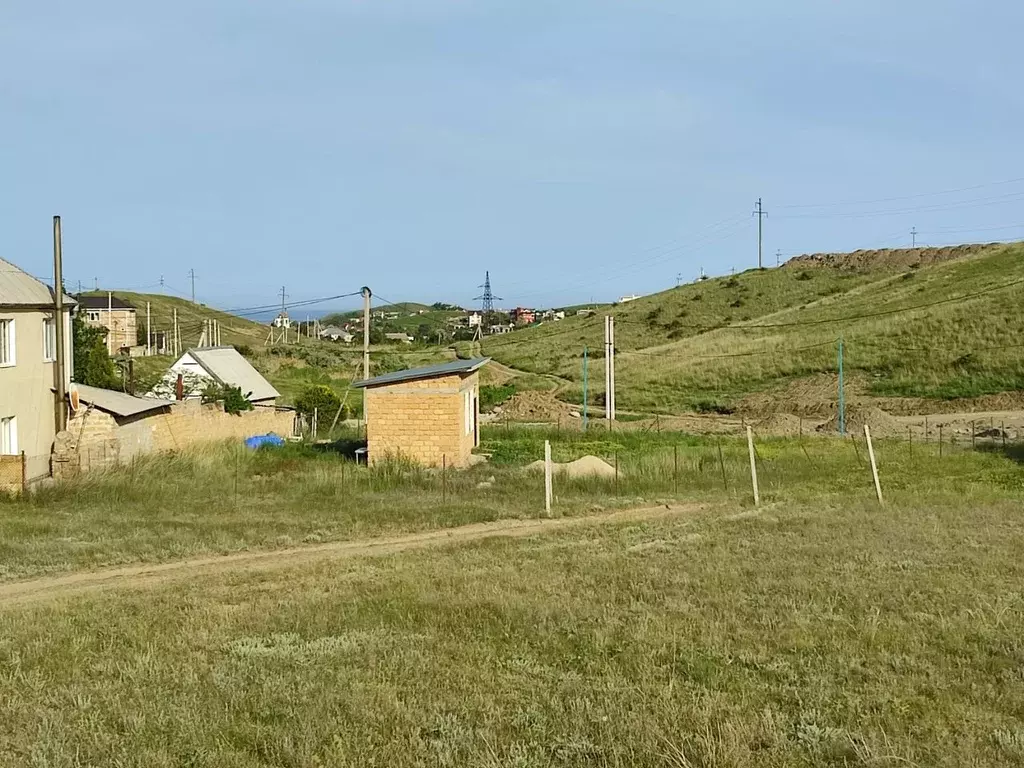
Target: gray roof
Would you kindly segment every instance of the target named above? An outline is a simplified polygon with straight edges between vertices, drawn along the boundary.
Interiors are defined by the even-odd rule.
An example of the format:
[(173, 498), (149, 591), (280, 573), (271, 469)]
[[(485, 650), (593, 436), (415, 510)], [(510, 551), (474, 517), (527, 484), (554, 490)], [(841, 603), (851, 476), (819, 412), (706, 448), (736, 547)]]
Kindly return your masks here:
[(371, 387), (456, 374), (466, 374), (471, 373), (479, 369), (489, 362), (491, 358), (476, 358), (468, 360), (458, 360), (446, 363), (394, 372), (369, 379), (351, 383), (352, 387), (359, 388)]
[(172, 401), (138, 397), (121, 392), (103, 389), (81, 384), (76, 384), (80, 400), (106, 412), (122, 417), (132, 416), (172, 406)]
[[(52, 289), (47, 285), (11, 263), (0, 258), (0, 306), (53, 307), (54, 297)], [(71, 305), (76, 303), (72, 297), (65, 295), (65, 303)]]
[(234, 347), (228, 346), (188, 349), (188, 354), (199, 363), (202, 368), (221, 384), (240, 388), (243, 394), (252, 402), (278, 398), (280, 394)]
[(352, 335), (352, 334), (335, 325), (328, 325), (320, 330), (320, 336), (329, 335)]
[(121, 299), (114, 296), (109, 297), (105, 294), (79, 294), (78, 300), (81, 307), (89, 309), (96, 309), (105, 310), (109, 307), (113, 309), (135, 311), (135, 307)]

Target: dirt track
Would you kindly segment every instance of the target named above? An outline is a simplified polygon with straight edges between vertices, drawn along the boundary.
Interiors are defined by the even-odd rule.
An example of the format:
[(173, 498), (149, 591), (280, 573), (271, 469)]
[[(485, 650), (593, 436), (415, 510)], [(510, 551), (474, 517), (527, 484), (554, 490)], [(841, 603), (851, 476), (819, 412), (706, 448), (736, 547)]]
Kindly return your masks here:
[(702, 503), (633, 509), (598, 515), (552, 519), (506, 520), (383, 538), (339, 542), (275, 551), (249, 552), (155, 564), (129, 566), (0, 584), (0, 608), (66, 598), (104, 590), (124, 588), (132, 589), (157, 587), (170, 582), (241, 570), (262, 571), (293, 567), (321, 561), (376, 556), (478, 541), (493, 538), (517, 538), (593, 525), (649, 521), (707, 509)]

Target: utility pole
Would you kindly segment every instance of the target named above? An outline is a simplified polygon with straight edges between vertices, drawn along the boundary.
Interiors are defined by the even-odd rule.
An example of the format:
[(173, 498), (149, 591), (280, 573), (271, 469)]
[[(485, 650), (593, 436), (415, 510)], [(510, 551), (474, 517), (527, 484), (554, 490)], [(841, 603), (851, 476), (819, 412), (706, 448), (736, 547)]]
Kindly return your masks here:
[(588, 347), (585, 345), (583, 353), (583, 392), (582, 415), (582, 427), (584, 432), (587, 432), (588, 422)]
[(94, 277), (94, 291), (98, 291), (98, 277)]
[(82, 281), (80, 280), (78, 280), (78, 293), (81, 294), (82, 292)]
[(178, 328), (177, 308), (173, 307), (173, 329), (172, 342), (173, 356), (178, 357), (180, 350), (180, 340)]
[(911, 231), (912, 239), (912, 247), (916, 247), (916, 238), (919, 233), (918, 232), (914, 226)]
[(763, 220), (767, 213), (763, 210), (762, 199), (758, 197), (755, 210), (752, 215), (756, 215), (758, 218), (758, 268), (763, 269), (762, 259), (763, 239)]
[(66, 355), (64, 335), (65, 326), (64, 319), (64, 299), (62, 265), (62, 237), (60, 216), (53, 216), (54, 274), (55, 340), (56, 345), (54, 370), (55, 382), (55, 432), (62, 432), (66, 427), (67, 408), (65, 404), (66, 397), (65, 384)]
[(781, 249), (778, 249), (776, 253), (777, 267), (781, 266), (781, 261), (782, 253)]
[(108, 355), (113, 355), (113, 342), (114, 326), (112, 314), (112, 292), (108, 290), (108, 314), (107, 318), (108, 326), (107, 343), (108, 351)]
[(369, 352), (370, 340), (370, 306), (372, 293), (369, 287), (364, 286), (361, 290), (363, 301), (363, 334), (364, 338), (363, 361), (363, 380), (369, 379), (369, 372), (370, 356)]
[(152, 336), (151, 323), (151, 307), (150, 302), (147, 301), (146, 308), (146, 323), (147, 335), (146, 352), (147, 356), (150, 356), (152, 352), (151, 345)]
[(191, 291), (191, 299), (193, 304), (197, 303), (196, 302), (195, 295), (195, 274), (194, 269), (190, 269)]
[(682, 277), (681, 273), (677, 273), (676, 280), (676, 287), (679, 287), (682, 281)]

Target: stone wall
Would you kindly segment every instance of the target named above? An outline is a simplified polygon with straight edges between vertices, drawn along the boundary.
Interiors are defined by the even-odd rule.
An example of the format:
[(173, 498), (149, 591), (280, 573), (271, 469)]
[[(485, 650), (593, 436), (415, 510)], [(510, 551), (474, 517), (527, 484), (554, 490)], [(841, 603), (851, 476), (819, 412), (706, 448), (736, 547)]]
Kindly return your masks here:
[(54, 447), (53, 474), (57, 479), (129, 462), (135, 457), (157, 452), (180, 450), (197, 444), (230, 440), (239, 441), (251, 436), (273, 432), (285, 438), (293, 433), (294, 415), (292, 411), (261, 407), (236, 415), (225, 413), (219, 404), (203, 404), (196, 400), (177, 403), (163, 410), (126, 418), (118, 418), (94, 408), (83, 409), (70, 420), (67, 430), (58, 434)]
[(408, 459), (427, 466), (438, 467), (443, 463), (456, 468), (467, 466), (475, 443), (475, 430), (466, 428), (466, 392), (471, 398), (470, 417), (478, 422), (478, 375), (474, 373), (466, 376), (455, 375), (404, 382), (369, 388), (366, 392), (366, 416), (369, 460), (371, 464), (394, 458)]

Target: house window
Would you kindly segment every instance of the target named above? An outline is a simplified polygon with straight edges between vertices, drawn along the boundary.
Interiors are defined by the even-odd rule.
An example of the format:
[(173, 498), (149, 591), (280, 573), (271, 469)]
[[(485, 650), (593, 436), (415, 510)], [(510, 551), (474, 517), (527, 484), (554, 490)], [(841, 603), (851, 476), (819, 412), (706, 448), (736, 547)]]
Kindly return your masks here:
[(17, 420), (16, 417), (7, 417), (5, 418), (0, 418), (0, 455), (16, 455), (18, 451)]
[(87, 310), (86, 317), (88, 321), (96, 322), (100, 322), (100, 310)]
[(44, 362), (53, 362), (56, 358), (56, 328), (54, 318), (44, 318), (43, 323), (43, 356)]
[(15, 349), (15, 322), (12, 318), (5, 320), (0, 320), (0, 366), (14, 366), (16, 361)]
[(469, 435), (472, 431), (472, 399), (470, 391), (464, 391), (464, 414), (465, 434)]

